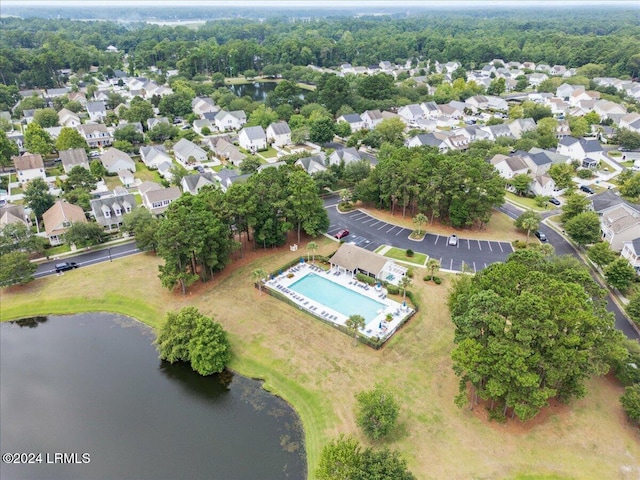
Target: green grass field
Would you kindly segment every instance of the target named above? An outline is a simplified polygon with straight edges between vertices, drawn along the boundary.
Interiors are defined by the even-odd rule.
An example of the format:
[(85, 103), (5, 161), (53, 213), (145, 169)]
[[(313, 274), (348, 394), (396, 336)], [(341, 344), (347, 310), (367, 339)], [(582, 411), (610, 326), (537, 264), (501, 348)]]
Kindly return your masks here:
[[(265, 387), (294, 405), (304, 426), (310, 476), (312, 479), (323, 444), (341, 433), (355, 435), (363, 444), (399, 450), (418, 479), (635, 479), (640, 471), (640, 443), (637, 430), (626, 421), (618, 399), (623, 389), (611, 378), (595, 378), (587, 381), (587, 395), (567, 406), (555, 402), (537, 418), (526, 424), (511, 420), (504, 424), (487, 421), (487, 413), (481, 406), (472, 411), (457, 408), (453, 402), (459, 383), (452, 371), (450, 355), (453, 347), (453, 328), (445, 302), (453, 277), (442, 273), (443, 285), (416, 281), (411, 288), (422, 309), (378, 352), (362, 345), (354, 346), (350, 337), (280, 301), (254, 289), (250, 273), (258, 267), (270, 271), (300, 256), (286, 247), (246, 253), (244, 259), (237, 259), (211, 282), (192, 285), (186, 296), (162, 288), (157, 276), (160, 259), (150, 254), (140, 254), (40, 279), (25, 286), (1, 289), (0, 319), (7, 320), (28, 316), (93, 311), (109, 311), (131, 316), (157, 329), (163, 322), (167, 312), (191, 305), (220, 321), (229, 334), (233, 348), (232, 369), (244, 375), (265, 380)], [(354, 395), (379, 381), (392, 390), (401, 407), (398, 427), (388, 439), (370, 443), (355, 425)], [(319, 254), (333, 253), (337, 245), (329, 239), (318, 238)], [(417, 279), (426, 274), (426, 270), (416, 269)]]
[[(390, 249), (381, 254), (386, 257), (419, 266), (425, 266), (428, 256), (424, 254), (418, 252), (414, 252), (414, 254), (411, 258), (406, 255), (406, 250), (397, 248), (392, 246)], [(380, 250), (385, 247), (381, 247), (376, 250), (376, 254)]]

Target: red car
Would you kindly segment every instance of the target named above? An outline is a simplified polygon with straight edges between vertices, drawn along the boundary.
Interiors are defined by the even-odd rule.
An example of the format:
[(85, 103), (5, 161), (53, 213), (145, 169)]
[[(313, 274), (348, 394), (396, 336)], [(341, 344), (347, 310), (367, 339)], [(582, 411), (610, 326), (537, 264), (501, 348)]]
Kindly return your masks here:
[(335, 236), (336, 239), (341, 239), (349, 235), (350, 232), (348, 230), (344, 229), (336, 233)]

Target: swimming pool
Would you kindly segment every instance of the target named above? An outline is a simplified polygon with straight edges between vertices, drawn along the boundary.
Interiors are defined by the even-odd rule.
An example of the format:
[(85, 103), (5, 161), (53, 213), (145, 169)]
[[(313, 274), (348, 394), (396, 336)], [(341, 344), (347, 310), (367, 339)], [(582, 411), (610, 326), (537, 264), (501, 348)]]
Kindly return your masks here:
[(291, 284), (288, 288), (331, 309), (348, 317), (355, 314), (362, 315), (365, 319), (366, 323), (370, 322), (378, 315), (378, 311), (386, 308), (386, 305), (331, 281), (317, 274), (311, 273)]

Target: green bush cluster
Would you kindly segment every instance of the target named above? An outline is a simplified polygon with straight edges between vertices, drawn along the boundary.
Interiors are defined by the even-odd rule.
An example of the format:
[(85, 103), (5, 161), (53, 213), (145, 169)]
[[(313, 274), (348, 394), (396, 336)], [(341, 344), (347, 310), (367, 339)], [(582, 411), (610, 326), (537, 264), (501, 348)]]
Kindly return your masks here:
[(406, 256), (409, 257), (413, 257), (414, 255), (414, 251), (411, 249), (407, 249), (406, 252)]

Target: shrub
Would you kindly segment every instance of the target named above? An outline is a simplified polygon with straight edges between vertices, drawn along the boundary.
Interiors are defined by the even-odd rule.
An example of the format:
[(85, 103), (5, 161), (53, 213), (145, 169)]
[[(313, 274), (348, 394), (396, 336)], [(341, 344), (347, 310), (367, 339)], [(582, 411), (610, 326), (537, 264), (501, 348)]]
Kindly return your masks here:
[(434, 276), (433, 280), (435, 284), (440, 285), (442, 282), (441, 278), (439, 277)]
[(409, 257), (413, 257), (414, 255), (414, 253), (412, 249), (407, 249), (406, 252), (406, 256)]
[(593, 172), (589, 169), (579, 169), (577, 172), (577, 176), (582, 179), (588, 179), (593, 177)]
[(409, 268), (406, 275), (407, 275), (408, 278), (414, 278), (414, 273), (413, 269)]
[(525, 241), (518, 240), (514, 240), (513, 243), (512, 243), (515, 249), (523, 249), (527, 247), (527, 245)]
[(400, 293), (400, 291), (399, 287), (395, 285), (390, 284), (386, 287), (389, 294), (396, 295)]
[(356, 276), (357, 280), (362, 281), (360, 282), (366, 283), (370, 285), (374, 285), (377, 283), (377, 279), (361, 273), (357, 273)]
[(423, 280), (427, 282), (427, 281), (431, 281), (431, 275), (425, 275), (423, 278)]

